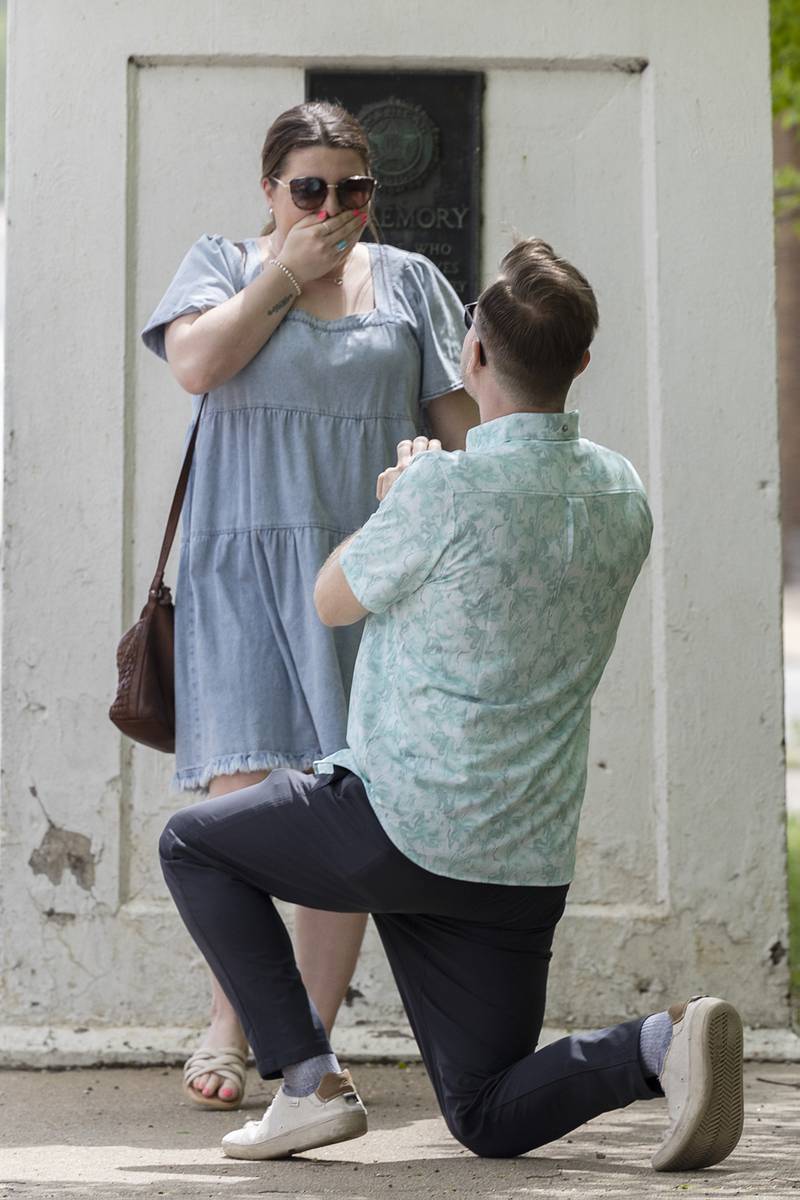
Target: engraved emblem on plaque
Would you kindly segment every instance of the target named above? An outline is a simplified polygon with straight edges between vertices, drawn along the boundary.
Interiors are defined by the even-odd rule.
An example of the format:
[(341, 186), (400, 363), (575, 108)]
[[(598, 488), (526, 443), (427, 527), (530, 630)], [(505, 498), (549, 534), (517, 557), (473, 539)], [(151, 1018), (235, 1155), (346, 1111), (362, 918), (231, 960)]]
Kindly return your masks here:
[(439, 160), (439, 130), (423, 108), (395, 97), (365, 106), (356, 115), (367, 133), (374, 159), (374, 168), (384, 192), (400, 192), (422, 183)]

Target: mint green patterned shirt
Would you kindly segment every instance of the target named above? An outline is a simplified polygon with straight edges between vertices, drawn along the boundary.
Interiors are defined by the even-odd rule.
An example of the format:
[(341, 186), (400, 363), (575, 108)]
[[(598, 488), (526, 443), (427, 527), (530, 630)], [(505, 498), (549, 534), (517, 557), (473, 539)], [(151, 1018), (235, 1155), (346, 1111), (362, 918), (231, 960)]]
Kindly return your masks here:
[(427, 452), (414, 460), (339, 559), (355, 598), (369, 611), (353, 677), (346, 748), (315, 764), (320, 774), (339, 764), (358, 774), (388, 838), (411, 860), (434, 873), (463, 880), (518, 885), (558, 885), (572, 880), (579, 816), (585, 788), (591, 699), (613, 647), (624, 606), (649, 549), (652, 522), (643, 485), (625, 457), (579, 437), (578, 413), (513, 413), (469, 430), (466, 452)]

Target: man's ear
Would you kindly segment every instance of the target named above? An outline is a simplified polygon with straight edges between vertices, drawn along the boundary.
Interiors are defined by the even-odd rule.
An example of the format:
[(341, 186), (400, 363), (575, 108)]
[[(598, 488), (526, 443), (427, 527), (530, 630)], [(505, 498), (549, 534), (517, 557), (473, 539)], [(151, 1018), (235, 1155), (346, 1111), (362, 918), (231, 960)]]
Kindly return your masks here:
[(575, 374), (576, 377), (584, 372), (588, 366), (591, 360), (590, 350), (587, 347), (582, 357), (581, 362)]

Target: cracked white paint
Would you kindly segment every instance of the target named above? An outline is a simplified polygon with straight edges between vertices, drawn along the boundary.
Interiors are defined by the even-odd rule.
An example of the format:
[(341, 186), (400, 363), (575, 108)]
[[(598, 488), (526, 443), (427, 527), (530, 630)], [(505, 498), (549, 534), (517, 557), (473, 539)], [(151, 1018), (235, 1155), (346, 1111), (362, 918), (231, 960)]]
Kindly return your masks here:
[[(549, 1020), (586, 1026), (655, 1009), (694, 989), (726, 992), (743, 1008), (747, 1024), (780, 1030), (788, 1019), (785, 912), (769, 86), (766, 0), (740, 5), (734, 22), (724, 5), (664, 5), (655, 0), (600, 0), (589, 6), (550, 0), (503, 0), (503, 19), (475, 0), (385, 6), (355, 0), (344, 23), (337, 7), (304, 0), (291, 22), (278, 0), (242, 0), (224, 13), (186, 1), (109, 6), (98, 0), (15, 0), (10, 30), (8, 316), (5, 440), (1, 853), (2, 1010), (20, 1045), (41, 1044), (46, 1029), (72, 1053), (65, 1030), (90, 1028), (110, 1054), (133, 1036), (167, 1054), (169, 1038), (203, 1020), (207, 975), (167, 900), (154, 855), (158, 832), (179, 801), (167, 793), (168, 761), (122, 743), (108, 721), (117, 640), (144, 596), (180, 457), (188, 404), (162, 365), (140, 349), (135, 335), (188, 245), (205, 230), (243, 237), (261, 227), (258, 152), (268, 118), (303, 97), (303, 63), (486, 70), (482, 272), (488, 278), (516, 229), (545, 236), (587, 271), (598, 292), (602, 320), (591, 369), (576, 386), (586, 434), (627, 452), (646, 478), (657, 523), (653, 554), (638, 586), (595, 708), (587, 800), (572, 904), (556, 940)], [(399, 1010), (378, 941), (371, 929), (340, 1029), (343, 1042), (398, 1047)]]

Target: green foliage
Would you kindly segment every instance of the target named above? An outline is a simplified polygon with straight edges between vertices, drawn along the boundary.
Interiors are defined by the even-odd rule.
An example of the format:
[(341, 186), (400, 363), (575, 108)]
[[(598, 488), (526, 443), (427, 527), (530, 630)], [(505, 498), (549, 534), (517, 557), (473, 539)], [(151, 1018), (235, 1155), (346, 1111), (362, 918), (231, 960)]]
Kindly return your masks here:
[(775, 215), (777, 220), (781, 221), (792, 220), (795, 232), (800, 236), (800, 170), (789, 163), (776, 168), (774, 173), (775, 193)]
[[(800, 139), (800, 0), (771, 0), (770, 8), (771, 26), (771, 57), (773, 113), (785, 128), (791, 130)], [(777, 221), (792, 221), (795, 232), (800, 236), (800, 170), (790, 165), (784, 165), (775, 171), (775, 213)]]
[(773, 111), (785, 127), (797, 129), (800, 124), (800, 3), (796, 0), (771, 0), (771, 56)]

